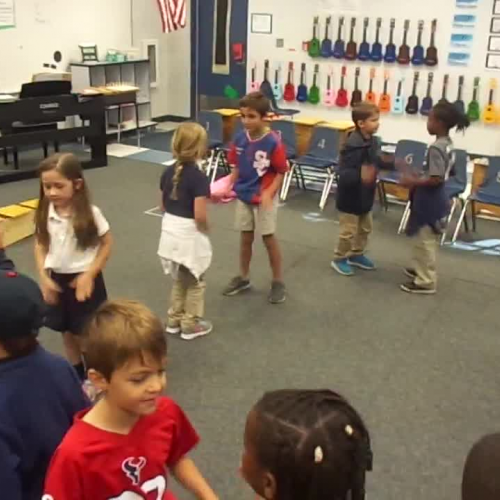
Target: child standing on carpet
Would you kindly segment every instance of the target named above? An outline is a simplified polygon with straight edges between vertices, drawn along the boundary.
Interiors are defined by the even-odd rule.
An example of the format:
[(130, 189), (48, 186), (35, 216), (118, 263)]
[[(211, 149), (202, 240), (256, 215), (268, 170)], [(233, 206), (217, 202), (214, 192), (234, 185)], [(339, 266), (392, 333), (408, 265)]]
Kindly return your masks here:
[(402, 175), (400, 183), (410, 189), (410, 215), (407, 228), (407, 235), (415, 237), (412, 268), (405, 269), (405, 274), (412, 280), (401, 285), (401, 289), (406, 292), (416, 294), (435, 294), (437, 289), (437, 277), (436, 262), (440, 236), (444, 227), (446, 217), (449, 212), (449, 202), (445, 190), (445, 182), (452, 172), (454, 164), (453, 144), (449, 134), (451, 129), (456, 128), (460, 131), (464, 131), (470, 124), (468, 117), (460, 112), (454, 105), (448, 102), (440, 102), (434, 106), (429, 115), (427, 123), (428, 134), (435, 136), (436, 140), (428, 149), (426, 162), (421, 168), (422, 175), (407, 172)]
[(285, 302), (286, 295), (282, 272), (282, 258), (279, 244), (275, 235), (277, 223), (278, 203), (278, 193), (288, 166), (285, 149), (278, 135), (270, 131), (264, 119), (270, 109), (269, 100), (259, 91), (247, 95), (240, 102), (241, 119), (245, 130), (237, 135), (228, 156), (228, 161), (232, 169), (232, 179), (237, 197), (236, 218), (237, 229), (241, 232), (240, 245), (240, 274), (231, 281), (222, 293), (227, 296), (232, 296), (250, 288), (250, 265), (256, 226), (260, 231), (269, 257), (273, 278), (268, 298), (272, 304)]
[(50, 306), (46, 320), (46, 326), (62, 333), (67, 358), (72, 363), (81, 379), (85, 379), (85, 371), (79, 337), (88, 317), (108, 298), (102, 273), (110, 254), (112, 243), (109, 225), (99, 209), (92, 204), (80, 161), (73, 154), (65, 153), (51, 156), (42, 162), (39, 167), (40, 183), (40, 199), (35, 218), (35, 257), (40, 279), (40, 284), (45, 301)]
[(91, 410), (80, 412), (53, 457), (46, 479), (45, 493), (50, 500), (145, 499), (174, 500), (168, 481), (167, 468), (185, 488), (198, 500), (216, 500), (217, 498), (188, 455), (198, 443), (199, 437), (182, 409), (171, 399), (162, 395), (166, 385), (165, 369), (167, 346), (162, 323), (146, 306), (134, 301), (121, 300), (108, 302), (99, 308), (89, 323), (85, 335), (85, 353), (89, 378), (103, 395)]
[(339, 212), (340, 236), (331, 265), (340, 275), (349, 276), (354, 275), (353, 266), (365, 270), (375, 270), (375, 265), (365, 254), (368, 243), (368, 239), (373, 229), (372, 212), (375, 197), (377, 173), (377, 167), (383, 166), (383, 161), (380, 156), (380, 147), (375, 135), (379, 127), (380, 112), (377, 106), (363, 101), (352, 109), (352, 119), (356, 128), (348, 137), (340, 155), (337, 197), (337, 206)]
[(167, 167), (160, 179), (161, 203), (164, 212), (161, 235), (158, 251), (166, 274), (171, 274), (174, 280), (171, 295), (171, 302), (168, 314), (166, 331), (171, 334), (179, 334), (183, 340), (192, 340), (210, 333), (213, 327), (211, 323), (204, 319), (206, 283), (204, 276), (210, 265), (212, 257), (212, 249), (208, 234), (207, 203), (210, 193), (209, 179), (199, 168), (197, 162), (205, 157), (207, 145), (207, 134), (199, 124), (186, 122), (180, 125), (174, 135), (172, 142), (172, 151), (176, 160), (174, 165)]
[(290, 500), (316, 499), (361, 500), (365, 499), (365, 472), (371, 470), (373, 460), (368, 430), (358, 412), (341, 396), (332, 391), (324, 390), (279, 390), (265, 394), (249, 413), (246, 423), (241, 471), (244, 479), (262, 499), (271, 500), (285, 499)]

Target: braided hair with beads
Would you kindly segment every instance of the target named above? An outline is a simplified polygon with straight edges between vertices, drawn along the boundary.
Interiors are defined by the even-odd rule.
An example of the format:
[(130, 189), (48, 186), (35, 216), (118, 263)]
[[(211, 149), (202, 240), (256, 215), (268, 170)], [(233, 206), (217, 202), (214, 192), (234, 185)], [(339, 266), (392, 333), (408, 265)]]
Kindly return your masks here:
[(276, 484), (276, 497), (272, 500), (363, 500), (365, 496), (365, 473), (372, 469), (373, 459), (368, 431), (360, 415), (344, 397), (330, 390), (280, 390), (265, 394), (253, 409), (256, 422), (254, 435), (252, 439), (258, 464), (274, 476)]

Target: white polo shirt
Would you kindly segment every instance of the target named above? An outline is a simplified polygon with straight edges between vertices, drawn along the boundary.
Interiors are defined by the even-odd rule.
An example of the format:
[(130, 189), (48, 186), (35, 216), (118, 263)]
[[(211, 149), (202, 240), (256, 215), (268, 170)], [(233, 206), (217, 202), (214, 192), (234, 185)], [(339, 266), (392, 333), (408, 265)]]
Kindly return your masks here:
[[(65, 217), (58, 215), (52, 203), (49, 206), (47, 226), (50, 237), (50, 244), (44, 267), (58, 273), (64, 274), (81, 273), (87, 271), (95, 259), (99, 249), (99, 245), (83, 250), (78, 247), (77, 241), (73, 227), (73, 220), (71, 216)], [(92, 206), (93, 213), (99, 236), (101, 237), (109, 231), (110, 227), (107, 221), (98, 207)]]

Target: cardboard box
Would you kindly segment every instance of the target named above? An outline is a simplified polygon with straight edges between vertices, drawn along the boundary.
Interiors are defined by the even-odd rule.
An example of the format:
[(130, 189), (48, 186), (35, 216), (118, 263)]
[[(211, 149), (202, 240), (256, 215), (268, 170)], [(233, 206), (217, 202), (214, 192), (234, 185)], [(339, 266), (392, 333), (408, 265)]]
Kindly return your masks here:
[(31, 208), (25, 207), (18, 205), (12, 205), (6, 207), (0, 208), (0, 222), (3, 232), (3, 237), (5, 246), (11, 245), (34, 234), (34, 221), (35, 211)]

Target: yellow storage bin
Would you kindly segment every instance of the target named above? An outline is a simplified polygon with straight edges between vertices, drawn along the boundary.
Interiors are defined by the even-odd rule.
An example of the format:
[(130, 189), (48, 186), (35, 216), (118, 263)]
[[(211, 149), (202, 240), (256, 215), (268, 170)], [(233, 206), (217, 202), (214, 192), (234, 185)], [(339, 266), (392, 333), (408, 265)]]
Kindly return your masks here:
[(11, 245), (34, 234), (34, 221), (35, 211), (31, 208), (25, 207), (18, 205), (12, 205), (6, 207), (0, 208), (0, 222), (3, 233), (4, 244), (7, 246)]

